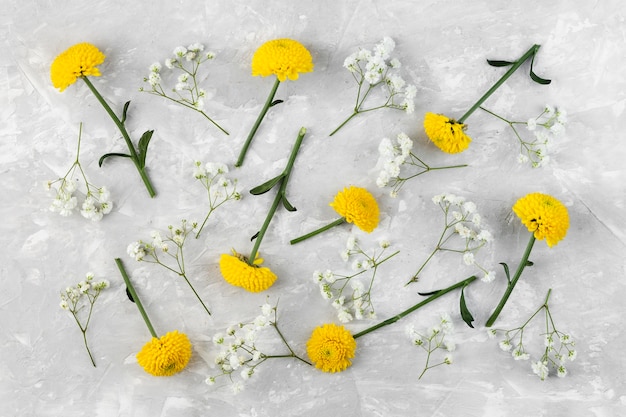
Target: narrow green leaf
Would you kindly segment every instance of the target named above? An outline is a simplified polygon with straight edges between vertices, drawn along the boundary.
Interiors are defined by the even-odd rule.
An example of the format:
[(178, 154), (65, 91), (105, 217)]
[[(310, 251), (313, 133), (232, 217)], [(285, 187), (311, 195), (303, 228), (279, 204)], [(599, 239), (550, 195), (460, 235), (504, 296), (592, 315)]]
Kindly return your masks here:
[(252, 241), (257, 238), (260, 232), (260, 231), (256, 233), (251, 237), (250, 241), (251, 240)]
[(440, 292), (442, 290), (434, 290), (436, 291), (426, 292), (418, 292), (418, 295), (428, 297), (426, 296), (431, 296), (436, 294)]
[(533, 266), (534, 264), (533, 262), (528, 260), (526, 263), (526, 266)]
[(281, 173), (281, 174), (250, 190), (250, 193), (254, 195), (260, 195), (265, 193), (272, 189), (284, 176), (284, 173)]
[(551, 83), (551, 80), (545, 79), (538, 76), (534, 73), (533, 68), (534, 61), (535, 55), (533, 55), (530, 66), (530, 76), (532, 80), (538, 83), (543, 85), (547, 85)]
[(516, 63), (514, 62), (499, 60), (487, 60), (487, 63), (492, 66), (497, 67), (504, 67), (512, 65)]
[(286, 210), (292, 212), (297, 211), (297, 209), (292, 205), (290, 203), (284, 195), (283, 195), (281, 199), (284, 207), (285, 207)]
[(101, 167), (105, 159), (111, 157), (126, 157), (130, 158), (131, 156), (132, 155), (121, 153), (108, 153), (106, 154), (101, 156), (98, 163), (99, 165), (99, 167)]
[(124, 105), (122, 115), (121, 122), (122, 126), (125, 122), (127, 116), (127, 112), (130, 104), (130, 101), (127, 101)]
[(465, 287), (463, 287), (461, 291), (460, 302), (460, 308), (461, 316), (463, 320), (469, 327), (474, 328), (473, 324), (471, 323), (475, 320), (474, 319), (471, 313), (467, 307), (464, 295), (464, 291)]
[(500, 265), (502, 265), (506, 276), (507, 278), (507, 280), (510, 284), (510, 273), (508, 265), (505, 263), (500, 263)]
[(154, 132), (153, 130), (148, 130), (143, 134), (138, 143), (139, 151), (139, 164), (141, 168), (144, 168), (146, 159), (148, 146)]
[(128, 298), (131, 302), (135, 303), (135, 301), (132, 296), (127, 286), (126, 289), (126, 294)]
[(272, 107), (276, 105), (285, 102), (282, 100), (275, 100), (271, 103), (270, 107)]

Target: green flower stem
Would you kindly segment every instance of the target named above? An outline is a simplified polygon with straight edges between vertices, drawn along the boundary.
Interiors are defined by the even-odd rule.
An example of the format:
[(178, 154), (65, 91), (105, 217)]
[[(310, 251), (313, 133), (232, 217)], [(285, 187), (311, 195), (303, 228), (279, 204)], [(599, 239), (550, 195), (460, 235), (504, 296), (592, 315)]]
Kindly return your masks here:
[(361, 112), (357, 110), (356, 110), (345, 120), (334, 130), (329, 134), (329, 136), (333, 136), (336, 133), (353, 118)]
[(489, 318), (486, 323), (486, 327), (490, 327), (494, 324), (512, 292), (517, 282), (521, 276), (523, 271), (528, 264), (528, 259), (531, 252), (536, 239), (532, 233), (524, 253), (513, 278), (508, 284), (507, 288), (504, 294), (496, 308), (492, 314)]
[(462, 124), (473, 112), (481, 106), (483, 102), (489, 98), (522, 64), (526, 61), (534, 56), (539, 49), (540, 45), (535, 44), (517, 61), (510, 68), (489, 90), (457, 121)]
[(139, 157), (127, 131), (124, 125), (88, 78), (89, 77), (83, 76), (81, 77), (112, 119), (120, 131), (127, 145), (131, 158), (135, 165), (146, 187), (150, 197), (154, 197), (156, 193), (144, 168), (141, 167)]
[(346, 221), (344, 217), (341, 217), (330, 223), (316, 230), (301, 236), (290, 241), (290, 244), (295, 244), (321, 233), (331, 228), (344, 223)]
[(115, 258), (116, 264), (125, 282), (127, 288), (134, 302), (138, 308), (151, 334), (154, 338), (158, 338), (158, 337), (153, 327), (133, 286), (131, 283), (122, 263), (121, 259)]
[(247, 138), (241, 150), (237, 161), (235, 165), (236, 167), (240, 167), (243, 163), (247, 151), (255, 134), (266, 114), (268, 110), (272, 105), (277, 90), (280, 84), (280, 81), (277, 77), (269, 95), (264, 105)]
[(465, 287), (478, 278), (476, 276), (472, 276), (449, 287), (438, 291), (423, 301), (396, 315), (358, 333), (353, 336), (355, 339), (387, 325), (394, 323), (409, 314), (425, 305), (450, 292), (456, 289)]
[(253, 265), (255, 259), (262, 240), (277, 209), (279, 204), (284, 200), (286, 201), (285, 193), (287, 184), (298, 152), (306, 132), (306, 128), (302, 127), (299, 132), (298, 136), (291, 152), (287, 165), (281, 175), (280, 183), (280, 187), (272, 204), (269, 210), (265, 220), (255, 240), (255, 243), (248, 259), (248, 264)]
[(311, 366), (312, 366), (312, 364), (306, 360), (300, 357), (296, 354), (288, 343), (287, 341), (280, 330), (277, 324), (277, 322), (276, 322), (271, 326), (273, 326), (283, 342), (290, 352), (290, 354), (288, 355), (265, 355), (266, 358), (295, 358)]

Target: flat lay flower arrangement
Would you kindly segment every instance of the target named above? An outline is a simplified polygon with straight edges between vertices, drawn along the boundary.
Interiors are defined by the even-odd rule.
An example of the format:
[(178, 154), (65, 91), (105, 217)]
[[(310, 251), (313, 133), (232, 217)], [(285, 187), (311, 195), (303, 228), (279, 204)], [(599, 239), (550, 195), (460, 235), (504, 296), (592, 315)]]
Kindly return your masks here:
[[(160, 280), (180, 280), (198, 303), (198, 313), (209, 319), (230, 313), (210, 308), (217, 294), (198, 291), (196, 286), (208, 276), (191, 276), (190, 259), (185, 256), (189, 247), (207, 244), (199, 238), (220, 233), (220, 224), (211, 217), (221, 211), (239, 211), (247, 199), (268, 204), (261, 214), (247, 214), (256, 223), (256, 233), (247, 237), (251, 247), (217, 247), (219, 276), (238, 291), (262, 293), (279, 281), (288, 283), (291, 277), (273, 272), (277, 254), (264, 258), (262, 245), (275, 218), (289, 219), (293, 212), (307, 210), (298, 203), (303, 191), (289, 185), (292, 174), (300, 166), (302, 147), (315, 148), (316, 142), (307, 138), (309, 129), (329, 130), (325, 140), (346, 141), (353, 119), (384, 118), (387, 112), (402, 112), (416, 127), (411, 133), (389, 131), (387, 138), (361, 138), (378, 143), (371, 189), (336, 178), (333, 200), (315, 199), (325, 217), (318, 219), (322, 227), (302, 230), (294, 225), (288, 243), (311, 250), (320, 245), (334, 246), (338, 255), (325, 265), (311, 266), (309, 283), (326, 302), (336, 321), (323, 323), (301, 323), (310, 328), (310, 337), (295, 344), (278, 323), (290, 313), (281, 301), (289, 297), (288, 291), (278, 299), (260, 298), (258, 317), (239, 317), (227, 328), (208, 327), (205, 334), (212, 342), (214, 362), (206, 364), (206, 382), (210, 385), (229, 385), (237, 393), (275, 360), (296, 362), (303, 372), (319, 371), (337, 373), (358, 365), (361, 351), (378, 347), (361, 343), (361, 337), (403, 320), (407, 344), (415, 346), (415, 357), (424, 365), (416, 380), (454, 363), (453, 352), (461, 348), (454, 339), (455, 330), (464, 325), (486, 333), (496, 341), (484, 350), (506, 351), (516, 360), (528, 361), (527, 371), (545, 381), (551, 374), (563, 377), (576, 370), (568, 363), (576, 359), (575, 338), (562, 329), (556, 301), (549, 305), (552, 289), (509, 328), (493, 327), (522, 276), (532, 274), (531, 254), (537, 240), (546, 242), (549, 251), (558, 251), (557, 244), (565, 238), (570, 225), (568, 209), (556, 198), (538, 189), (511, 202), (511, 211), (529, 232), (528, 244), (514, 267), (502, 262), (493, 266), (489, 253), (499, 236), (485, 223), (480, 201), (470, 201), (464, 196), (444, 192), (430, 197), (432, 204), (411, 207), (417, 217), (437, 225), (439, 235), (433, 242), (419, 238), (428, 250), (410, 253), (415, 263), (412, 276), (388, 276), (385, 271), (405, 249), (396, 249), (392, 238), (380, 235), (382, 204), (392, 201), (419, 179), (436, 182), (439, 171), (446, 170), (451, 176), (472, 169), (472, 162), (461, 153), (480, 140), (480, 126), (466, 122), (477, 109), (507, 126), (501, 137), (517, 141), (516, 153), (509, 156), (529, 169), (539, 169), (550, 162), (549, 149), (564, 131), (568, 113), (558, 107), (538, 103), (536, 114), (516, 119), (484, 104), (509, 77), (527, 70), (531, 80), (542, 86), (551, 83), (532, 70), (541, 47), (534, 45), (515, 61), (487, 60), (490, 66), (508, 69), (460, 118), (427, 111), (421, 123), (416, 118), (420, 85), (409, 84), (393, 39), (386, 37), (370, 49), (363, 47), (350, 53), (343, 63), (346, 79), (357, 83), (352, 111), (334, 126), (305, 126), (286, 135), (284, 146), (275, 145), (274, 155), (287, 161), (282, 169), (247, 190), (236, 177), (246, 169), (245, 158), (256, 136), (277, 119), (266, 116), (289, 105), (289, 99), (275, 99), (281, 83), (296, 83), (299, 77), (324, 77), (324, 71), (316, 71), (309, 47), (293, 39), (275, 39), (258, 46), (252, 57), (250, 87), (270, 92), (246, 138), (233, 138), (225, 123), (211, 115), (211, 101), (229, 100), (207, 93), (214, 78), (206, 76), (220, 56), (198, 43), (178, 47), (162, 62), (146, 63), (146, 74), (139, 90), (197, 113), (198, 123), (206, 123), (238, 152), (237, 160), (220, 160), (220, 155), (212, 155), (212, 161), (190, 161), (186, 187), (203, 188), (206, 198), (195, 203), (207, 214), (196, 221), (180, 218), (175, 224), (128, 242), (118, 242), (128, 261), (113, 257), (121, 277), (96, 280), (91, 272), (81, 282), (62, 291), (60, 305), (78, 325), (92, 366), (97, 366), (86, 334), (92, 316), (98, 314), (97, 298), (110, 296), (109, 286), (125, 285), (126, 296), (118, 303), (134, 302), (149, 331), (127, 350), (136, 353), (137, 362), (149, 375), (171, 376), (184, 371), (195, 350), (180, 323), (157, 323), (170, 331), (157, 333), (141, 300), (150, 296), (149, 291), (132, 283), (133, 262), (149, 264), (148, 271)], [(107, 58), (95, 45), (80, 42), (60, 54), (50, 65), (51, 84), (64, 94), (71, 94), (73, 83), (84, 82), (119, 130), (129, 152), (111, 152), (103, 148), (99, 164), (105, 171), (107, 158), (131, 159), (154, 206), (160, 199), (151, 180), (160, 172), (149, 168), (148, 144), (158, 140), (158, 126), (133, 140), (125, 125), (131, 101), (114, 110), (97, 88), (99, 77), (107, 77), (98, 68)], [(87, 127), (80, 125), (75, 158), (63, 177), (46, 182), (46, 189), (55, 194), (49, 210), (66, 217), (78, 210), (87, 220), (108, 222), (103, 216), (118, 208), (106, 187), (92, 184), (80, 156), (82, 133)], [(456, 277), (453, 285), (436, 285), (437, 291), (420, 291), (413, 305), (379, 318), (377, 295), (380, 281), (401, 291), (412, 291), (443, 262), (468, 267), (473, 275)], [(471, 294), (480, 290), (475, 281), (506, 287), (486, 323), (477, 323)], [(458, 309), (441, 313), (438, 321), (428, 323), (404, 318), (425, 307), (445, 296), (458, 298)], [(433, 165), (421, 156), (425, 149), (436, 147), (444, 153), (446, 163)], [(539, 350), (527, 340), (533, 331), (546, 342)], [(330, 230), (344, 230), (348, 240), (337, 240)], [(389, 191), (377, 197), (377, 188)]]

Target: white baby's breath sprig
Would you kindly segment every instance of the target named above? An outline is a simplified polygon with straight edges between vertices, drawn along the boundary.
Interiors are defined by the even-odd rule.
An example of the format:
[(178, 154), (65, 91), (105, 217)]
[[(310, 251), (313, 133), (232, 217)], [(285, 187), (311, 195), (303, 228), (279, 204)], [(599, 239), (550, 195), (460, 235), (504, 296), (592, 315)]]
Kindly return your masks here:
[[(550, 159), (548, 152), (553, 142), (553, 140), (564, 134), (567, 120), (567, 114), (565, 110), (561, 108), (555, 108), (550, 105), (546, 105), (540, 114), (536, 117), (531, 118), (526, 121), (511, 121), (487, 109), (479, 107), (484, 111), (509, 125), (517, 139), (520, 147), (520, 152), (518, 158), (518, 163), (530, 163), (533, 168), (544, 166), (548, 164)], [(526, 140), (517, 128), (517, 126), (524, 125), (528, 131), (533, 132), (533, 138)]]
[[(229, 327), (223, 332), (215, 334), (212, 339), (214, 345), (218, 347), (220, 351), (215, 358), (215, 365), (219, 367), (220, 374), (207, 377), (205, 382), (210, 385), (214, 385), (219, 377), (228, 376), (233, 383), (231, 387), (234, 393), (240, 392), (244, 387), (244, 383), (250, 379), (259, 372), (258, 367), (268, 359), (281, 358), (294, 358), (311, 366), (311, 363), (297, 355), (290, 345), (278, 326), (277, 313), (277, 305), (272, 305), (267, 302), (261, 308), (261, 314), (250, 322), (237, 324)], [(274, 328), (282, 343), (287, 349), (289, 353), (283, 354), (267, 354), (261, 351), (257, 344), (260, 333), (270, 327)], [(235, 380), (237, 374), (239, 379)]]
[(197, 223), (189, 223), (183, 219), (179, 228), (169, 225), (167, 234), (163, 237), (159, 231), (152, 231), (151, 236), (152, 239), (148, 241), (141, 240), (130, 243), (127, 247), (127, 252), (129, 256), (139, 262), (144, 262), (156, 264), (176, 274), (184, 279), (206, 312), (211, 315), (209, 310), (191, 283), (187, 276), (185, 268), (184, 245), (189, 235), (197, 230)]
[[(408, 181), (430, 171), (464, 167), (468, 165), (459, 165), (435, 167), (429, 165), (412, 152), (413, 142), (404, 132), (397, 135), (395, 142), (387, 138), (383, 138), (380, 143), (378, 148), (379, 154), (379, 163), (382, 167), (377, 178), (376, 183), (379, 187), (391, 186), (390, 196), (396, 197), (402, 186)], [(405, 176), (401, 176), (401, 168), (404, 166), (417, 168), (417, 172), (413, 172)]]
[(575, 343), (571, 335), (563, 332), (557, 329), (548, 304), (552, 289), (549, 289), (544, 302), (522, 325), (508, 330), (502, 329), (488, 329), (490, 338), (496, 338), (501, 332), (505, 337), (499, 341), (499, 345), (502, 350), (506, 352), (511, 352), (512, 357), (516, 360), (528, 360), (532, 357), (528, 352), (524, 344), (524, 333), (526, 328), (535, 317), (543, 311), (545, 320), (545, 333), (540, 334), (544, 341), (543, 348), (543, 352), (539, 359), (531, 361), (531, 369), (541, 380), (545, 380), (549, 375), (551, 369), (553, 369), (558, 377), (565, 377), (567, 374), (567, 369), (564, 364), (568, 361), (573, 361), (576, 357)]
[(84, 188), (84, 199), (81, 206), (80, 212), (82, 216), (95, 222), (101, 220), (105, 214), (109, 214), (113, 207), (109, 190), (105, 186), (99, 187), (89, 182), (80, 162), (80, 153), (82, 130), (82, 122), (79, 127), (79, 134), (77, 144), (76, 158), (73, 163), (64, 176), (53, 181), (47, 181), (44, 187), (48, 190), (54, 189), (56, 195), (50, 207), (50, 211), (58, 213), (62, 216), (70, 216), (78, 207), (78, 198), (73, 194), (77, 191), (79, 182)]
[[(215, 58), (215, 52), (204, 52), (204, 44), (195, 43), (187, 47), (181, 46), (174, 48), (173, 56), (165, 60), (166, 70), (174, 72), (168, 76), (170, 82), (176, 81), (173, 88), (164, 88), (162, 75), (163, 67), (159, 62), (153, 63), (149, 68), (150, 74), (142, 80), (149, 85), (149, 90), (141, 86), (140, 91), (159, 96), (196, 111), (202, 115), (225, 134), (229, 136), (229, 133), (204, 112), (205, 102), (208, 98), (206, 91), (199, 87), (199, 79), (198, 70), (203, 63), (211, 61)], [(179, 73), (176, 77), (174, 71)]]
[(237, 180), (231, 180), (225, 176), (230, 172), (226, 164), (211, 162), (204, 164), (199, 161), (195, 161), (194, 166), (194, 178), (200, 182), (206, 190), (209, 204), (209, 210), (203, 222), (197, 230), (195, 238), (198, 238), (210, 216), (216, 209), (225, 203), (232, 200), (237, 201), (241, 199), (241, 195), (237, 190)]
[[(442, 313), (438, 323), (422, 332), (416, 331), (414, 325), (408, 325), (406, 328), (406, 333), (412, 344), (422, 349), (426, 352), (426, 356), (424, 368), (418, 379), (421, 379), (428, 370), (443, 365), (449, 365), (453, 363), (452, 352), (456, 349), (456, 345), (452, 339), (454, 328), (453, 324), (448, 314)], [(434, 359), (434, 354), (438, 349), (445, 352), (439, 362), (433, 363)]]
[[(398, 59), (390, 59), (391, 54), (395, 48), (395, 43), (390, 37), (386, 37), (375, 46), (373, 51), (361, 48), (346, 58), (343, 65), (352, 75), (358, 86), (357, 95), (353, 113), (330, 134), (331, 137), (353, 118), (359, 114), (385, 108), (401, 110), (409, 114), (415, 110), (414, 99), (418, 91), (414, 85), (407, 85), (403, 78), (397, 73), (401, 67)], [(366, 107), (365, 104), (366, 100), (374, 95), (373, 91), (380, 86), (384, 93), (384, 97), (379, 103)]]
[(109, 281), (105, 279), (94, 281), (94, 273), (88, 272), (83, 280), (77, 284), (66, 288), (60, 295), (61, 300), (59, 305), (62, 309), (70, 312), (82, 333), (85, 347), (88, 353), (93, 366), (96, 367), (95, 361), (89, 348), (87, 341), (86, 333), (91, 320), (95, 303), (103, 290), (109, 288)]
[[(488, 282), (495, 280), (495, 272), (487, 269), (476, 261), (475, 255), (480, 249), (493, 240), (491, 233), (482, 227), (482, 219), (473, 202), (466, 201), (464, 197), (444, 193), (437, 195), (432, 198), (433, 203), (439, 206), (444, 215), (444, 228), (434, 249), (406, 285), (418, 281), (419, 275), (437, 252), (442, 251), (461, 254), (464, 264), (473, 265), (484, 273), (482, 280)], [(454, 239), (457, 235), (459, 239)]]
[[(324, 272), (314, 271), (313, 280), (319, 287), (321, 296), (330, 301), (332, 306), (337, 310), (338, 319), (342, 322), (346, 323), (356, 319), (360, 320), (366, 318), (373, 319), (377, 317), (371, 299), (371, 293), (379, 266), (399, 253), (399, 250), (385, 257), (386, 250), (390, 247), (390, 243), (385, 240), (380, 242), (379, 247), (373, 251), (371, 255), (363, 250), (354, 236), (350, 236), (347, 241), (346, 248), (340, 252), (342, 259), (347, 262), (352, 259), (351, 268), (355, 273), (348, 275), (341, 274), (328, 270)], [(365, 285), (357, 277), (368, 274), (369, 278)]]

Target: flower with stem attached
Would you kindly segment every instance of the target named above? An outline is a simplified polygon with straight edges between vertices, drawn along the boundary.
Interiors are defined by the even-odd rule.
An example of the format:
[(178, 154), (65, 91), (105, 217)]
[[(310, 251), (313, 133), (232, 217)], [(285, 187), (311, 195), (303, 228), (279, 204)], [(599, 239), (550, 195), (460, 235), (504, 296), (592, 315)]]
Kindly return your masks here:
[(550, 248), (564, 238), (569, 227), (569, 217), (567, 209), (561, 202), (552, 196), (540, 193), (531, 193), (519, 199), (513, 206), (513, 210), (531, 234), (530, 238), (522, 258), (512, 279), (510, 278), (508, 266), (504, 263), (502, 264), (508, 281), (506, 290), (498, 305), (486, 323), (486, 327), (490, 327), (494, 324), (526, 267), (533, 264), (528, 260), (536, 239), (545, 240)]
[(215, 53), (211, 52), (204, 52), (204, 45), (197, 43), (184, 47), (177, 47), (174, 51), (173, 57), (166, 60), (165, 65), (167, 69), (176, 70), (180, 71), (176, 86), (168, 91), (163, 87), (162, 72), (162, 67), (160, 63), (155, 63), (150, 66), (150, 74), (142, 80), (150, 86), (149, 90), (142, 87), (139, 90), (159, 96), (202, 114), (205, 118), (225, 134), (229, 136), (229, 133), (211, 118), (207, 114), (204, 110), (204, 103), (207, 95), (206, 91), (199, 87), (198, 82), (198, 72), (201, 65), (206, 62), (211, 61), (215, 58)]
[(491, 66), (502, 67), (510, 66), (509, 70), (464, 114), (460, 118), (456, 120), (441, 114), (427, 113), (424, 120), (424, 128), (428, 137), (438, 148), (447, 153), (458, 153), (467, 149), (472, 139), (464, 133), (467, 127), (465, 123), (466, 119), (477, 109), (523, 64), (530, 59), (530, 76), (532, 80), (540, 84), (549, 84), (551, 81), (539, 77), (532, 71), (533, 63), (540, 46), (535, 44), (521, 57), (515, 62), (489, 60), (487, 61)]
[(153, 131), (149, 130), (144, 133), (139, 140), (137, 150), (132, 142), (125, 126), (126, 117), (130, 101), (125, 103), (121, 118), (117, 116), (87, 76), (100, 76), (100, 70), (96, 67), (104, 62), (105, 56), (97, 47), (89, 43), (80, 43), (71, 47), (56, 57), (51, 66), (51, 83), (62, 92), (79, 78), (82, 79), (100, 103), (116, 125), (125, 140), (129, 153), (108, 153), (102, 156), (99, 161), (100, 166), (107, 157), (127, 157), (132, 160), (139, 173), (150, 196), (154, 198), (156, 194), (146, 172), (146, 156), (149, 143), (152, 137)]
[(369, 191), (363, 188), (354, 186), (350, 186), (337, 193), (330, 205), (341, 217), (321, 228), (294, 239), (289, 242), (295, 244), (305, 240), (344, 222), (353, 223), (360, 229), (370, 234), (378, 225), (380, 213), (377, 201)]
[(503, 331), (504, 335), (504, 339), (499, 342), (501, 348), (506, 351), (512, 351), (513, 358), (517, 360), (526, 360), (530, 359), (530, 354), (528, 354), (524, 345), (524, 332), (529, 324), (539, 313), (544, 312), (545, 324), (545, 333), (542, 334), (544, 341), (544, 346), (543, 353), (540, 359), (531, 363), (531, 367), (534, 373), (543, 381), (549, 375), (550, 367), (556, 371), (558, 377), (562, 377), (566, 376), (567, 370), (564, 364), (567, 360), (572, 361), (576, 358), (575, 342), (570, 335), (557, 329), (548, 304), (552, 289), (549, 289), (546, 296), (543, 304), (520, 326), (508, 330), (500, 329), (489, 329), (489, 333), (490, 337), (494, 337)]
[(186, 220), (181, 220), (181, 227), (168, 226), (168, 233), (164, 239), (158, 231), (152, 231), (152, 242), (146, 242), (139, 240), (128, 245), (127, 250), (128, 255), (137, 261), (151, 263), (159, 265), (169, 271), (173, 272), (184, 279), (206, 312), (211, 315), (209, 310), (189, 280), (185, 268), (184, 252), (183, 248), (189, 234), (194, 233), (197, 227), (196, 223), (189, 224)]
[[(413, 142), (405, 133), (399, 133), (396, 138), (396, 144), (387, 138), (383, 138), (378, 147), (380, 158), (383, 168), (379, 173), (376, 183), (381, 188), (389, 185), (393, 188), (389, 196), (396, 197), (402, 186), (408, 181), (414, 178), (431, 171), (465, 167), (468, 165), (459, 165), (435, 167), (429, 165), (414, 153), (412, 152)], [(418, 171), (405, 177), (401, 176), (401, 166), (417, 167)]]
[[(402, 64), (396, 59), (391, 59), (390, 55), (395, 47), (395, 43), (390, 37), (386, 37), (375, 46), (373, 51), (361, 49), (347, 57), (344, 62), (344, 66), (351, 74), (358, 85), (356, 101), (352, 114), (335, 129), (330, 135), (331, 137), (353, 118), (360, 114), (384, 108), (401, 110), (411, 114), (414, 110), (414, 100), (417, 90), (414, 85), (407, 85), (403, 79), (397, 73)], [(369, 106), (365, 106), (366, 99), (371, 98), (374, 90), (380, 86), (385, 90), (385, 100)]]
[[(454, 342), (450, 340), (454, 329), (452, 322), (449, 316), (445, 313), (441, 315), (440, 320), (436, 325), (431, 327), (424, 332), (417, 332), (412, 325), (408, 326), (406, 330), (407, 335), (414, 345), (423, 349), (426, 353), (426, 358), (424, 368), (418, 379), (421, 379), (428, 370), (443, 365), (448, 365), (452, 364), (452, 357), (450, 353), (455, 350), (455, 346)], [(439, 362), (433, 364), (434, 354), (438, 350), (442, 350), (446, 352), (443, 357)]]
[(251, 65), (253, 76), (268, 76), (275, 75), (276, 77), (273, 87), (242, 148), (235, 166), (238, 167), (244, 163), (245, 156), (254, 136), (270, 107), (283, 102), (280, 100), (274, 100), (275, 95), (280, 83), (287, 79), (296, 80), (299, 78), (299, 73), (312, 72), (314, 67), (311, 54), (301, 43), (291, 39), (277, 39), (266, 42), (257, 49), (253, 56)]
[[(93, 221), (100, 221), (104, 215), (110, 213), (113, 207), (113, 203), (110, 199), (110, 193), (106, 187), (98, 187), (89, 182), (80, 162), (80, 151), (82, 131), (82, 122), (79, 126), (79, 132), (76, 157), (72, 165), (63, 177), (53, 181), (48, 181), (45, 185), (48, 190), (57, 183), (59, 183), (54, 201), (50, 207), (50, 211), (57, 212), (63, 216), (68, 216), (72, 214), (74, 210), (78, 205), (78, 199), (73, 194), (76, 190), (75, 180), (77, 181), (82, 180), (85, 187), (85, 199), (82, 204), (81, 211), (82, 216)], [(78, 171), (79, 177), (75, 179), (75, 175)]]
[(187, 336), (183, 333), (176, 331), (171, 331), (160, 337), (157, 334), (130, 280), (120, 259), (116, 257), (115, 262), (125, 282), (128, 294), (131, 301), (135, 303), (140, 312), (145, 323), (152, 336), (151, 340), (143, 346), (141, 350), (137, 355), (137, 359), (140, 366), (148, 373), (155, 376), (171, 376), (183, 370), (187, 365), (192, 355), (192, 346)]
[(285, 168), (279, 175), (252, 189), (250, 193), (254, 195), (262, 195), (278, 185), (278, 191), (270, 208), (264, 222), (259, 231), (253, 238), (255, 242), (249, 257), (242, 256), (233, 249), (233, 255), (223, 254), (220, 260), (220, 270), (225, 280), (233, 285), (240, 286), (249, 291), (257, 292), (265, 290), (275, 282), (277, 276), (268, 268), (258, 266), (263, 260), (258, 257), (259, 248), (278, 206), (282, 203), (286, 210), (296, 212), (296, 208), (286, 199), (286, 189), (297, 154), (307, 130), (303, 126), (299, 132)]
[[(94, 359), (88, 345), (87, 340), (86, 333), (91, 320), (95, 302), (98, 298), (102, 290), (109, 288), (109, 281), (105, 280), (94, 281), (94, 273), (87, 273), (85, 279), (73, 287), (67, 287), (65, 291), (61, 293), (61, 299), (60, 306), (62, 309), (70, 312), (82, 333), (84, 344), (93, 366), (96, 367)], [(84, 310), (87, 306), (87, 316), (83, 323), (81, 319), (81, 310)]]

